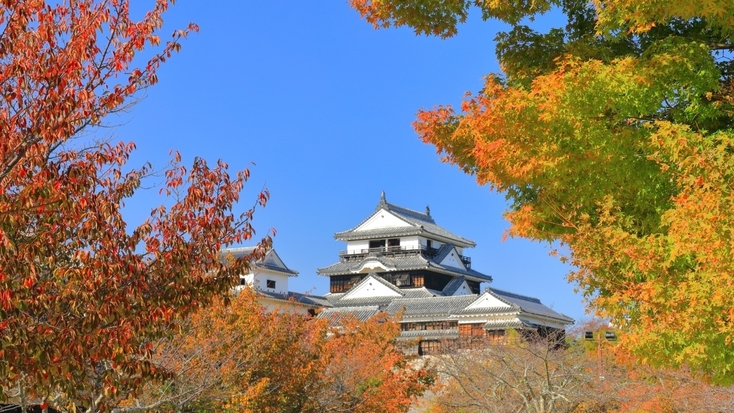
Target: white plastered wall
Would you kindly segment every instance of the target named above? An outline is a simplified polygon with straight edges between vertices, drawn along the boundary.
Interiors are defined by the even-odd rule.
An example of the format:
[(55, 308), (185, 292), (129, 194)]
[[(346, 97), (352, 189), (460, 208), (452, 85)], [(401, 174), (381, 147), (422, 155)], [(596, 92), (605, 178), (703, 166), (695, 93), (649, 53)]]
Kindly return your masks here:
[(472, 292), (470, 287), (466, 281), (464, 281), (460, 287), (454, 292), (453, 296), (473, 295), (474, 293)]
[(396, 297), (400, 297), (401, 295), (370, 276), (368, 276), (359, 286), (355, 288), (342, 298), (342, 300), (373, 297), (388, 297), (392, 296)]
[(348, 254), (349, 253), (360, 253), (364, 250), (367, 250), (369, 247), (369, 241), (365, 240), (359, 240), (357, 241), (349, 241), (347, 245)]
[(452, 250), (441, 262), (440, 264), (460, 269), (466, 269), (462, 262), (460, 260), (456, 251)]
[(415, 236), (411, 236), (407, 237), (402, 237), (400, 240), (400, 244), (402, 248), (407, 249), (418, 249), (421, 245), (421, 237)]
[[(276, 293), (284, 294), (288, 292), (288, 276), (264, 271), (256, 271), (254, 275), (250, 275), (251, 279), (248, 284), (252, 285), (258, 290)], [(275, 288), (267, 288), (267, 280), (275, 281)]]
[(382, 209), (376, 213), (363, 224), (356, 228), (357, 231), (376, 229), (402, 227), (410, 226), (411, 225), (389, 212), (383, 209)]
[(513, 307), (500, 300), (494, 296), (488, 293), (484, 293), (475, 301), (468, 306), (467, 309), (490, 308), (505, 308), (510, 309)]

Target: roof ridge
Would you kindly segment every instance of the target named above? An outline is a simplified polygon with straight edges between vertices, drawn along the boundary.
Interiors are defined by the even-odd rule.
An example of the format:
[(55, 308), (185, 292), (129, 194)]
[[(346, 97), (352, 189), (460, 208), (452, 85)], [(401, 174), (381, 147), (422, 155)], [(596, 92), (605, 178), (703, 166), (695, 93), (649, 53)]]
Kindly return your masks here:
[(421, 220), (426, 221), (433, 224), (436, 224), (432, 216), (428, 215), (428, 214), (394, 204), (387, 202), (383, 204), (378, 205), (378, 208), (383, 205), (387, 207), (388, 211), (400, 213), (408, 215), (412, 215)]
[(324, 308), (323, 312), (324, 311), (339, 312), (349, 312), (356, 311), (364, 309), (379, 310), (379, 305), (363, 305), (361, 306), (350, 306), (336, 307), (332, 307)]
[(525, 299), (525, 300), (534, 302), (539, 304), (543, 304), (542, 303), (539, 298), (524, 295), (515, 293), (500, 289), (492, 287), (486, 287), (493, 292), (496, 292), (500, 294), (506, 295), (514, 298)]
[[(513, 302), (507, 300), (493, 291), (492, 287), (486, 287), (484, 292), (480, 294), (478, 298), (473, 302), (470, 305), (474, 304), (475, 302), (479, 301), (484, 294), (488, 294), (500, 301), (506, 304), (512, 308), (516, 310), (523, 311), (523, 308), (519, 305)], [(492, 307), (487, 307), (490, 308)]]
[(298, 271), (289, 268), (282, 259), (277, 253), (274, 248), (271, 248), (265, 255), (265, 256), (262, 261), (264, 262), (268, 255), (273, 254), (277, 260), (281, 263), (287, 272), (290, 272), (294, 274), (294, 275), (298, 275)]
[(475, 300), (479, 298), (479, 295), (475, 294), (466, 294), (468, 295), (452, 296), (446, 296), (424, 297), (404, 297), (396, 298), (392, 301), (422, 300), (426, 300), (428, 299), (437, 301), (440, 300), (467, 300), (467, 301), (471, 298), (475, 299)]
[[(390, 269), (390, 268), (394, 270), (396, 268), (394, 264), (386, 260), (388, 258), (377, 254), (371, 251), (362, 261), (358, 264), (363, 268), (366, 262), (373, 260), (377, 261), (382, 264), (387, 268), (385, 269)], [(371, 274), (373, 273), (368, 273)]]

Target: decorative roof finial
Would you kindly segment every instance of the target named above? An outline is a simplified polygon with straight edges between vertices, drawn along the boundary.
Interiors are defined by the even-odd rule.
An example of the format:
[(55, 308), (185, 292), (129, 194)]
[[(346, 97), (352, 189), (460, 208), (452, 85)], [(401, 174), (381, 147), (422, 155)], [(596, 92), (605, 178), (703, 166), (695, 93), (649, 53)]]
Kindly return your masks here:
[(429, 216), (430, 216), (430, 208), (427, 204), (426, 209), (426, 215)]
[(385, 192), (384, 190), (381, 192), (380, 203), (386, 203), (386, 199)]

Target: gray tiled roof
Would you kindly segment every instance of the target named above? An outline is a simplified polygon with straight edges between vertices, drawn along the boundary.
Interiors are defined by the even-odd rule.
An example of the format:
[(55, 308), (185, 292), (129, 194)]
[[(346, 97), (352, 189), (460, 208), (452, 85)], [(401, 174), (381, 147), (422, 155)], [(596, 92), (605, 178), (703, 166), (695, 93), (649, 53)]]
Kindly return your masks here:
[(341, 297), (346, 293), (329, 293), (323, 297), (331, 304), (335, 303), (336, 302), (341, 299)]
[(534, 328), (538, 325), (517, 319), (502, 319), (500, 320), (490, 320), (485, 323), (483, 327), (486, 330), (503, 330), (509, 328), (519, 329), (522, 328)]
[(402, 331), (400, 337), (402, 339), (412, 339), (416, 338), (429, 339), (455, 339), (459, 338), (458, 329), (447, 329), (445, 330), (420, 330)]
[(258, 294), (274, 299), (283, 300), (292, 300), (295, 302), (318, 307), (331, 307), (331, 303), (324, 297), (294, 292), (289, 292), (285, 294), (258, 290)]
[(418, 288), (407, 288), (401, 290), (405, 293), (404, 298), (422, 298), (439, 296), (443, 296), (442, 292), (434, 290), (429, 289), (424, 287)]
[[(464, 316), (468, 315), (491, 314), (515, 314), (520, 312), (520, 307), (513, 306), (509, 308), (505, 307), (491, 307), (469, 308), (462, 309), (453, 313), (455, 315), (460, 315)], [(477, 295), (473, 295), (474, 299), (473, 301), (477, 299)]]
[(520, 308), (523, 312), (556, 319), (564, 320), (570, 323), (573, 323), (573, 319), (542, 304), (539, 299), (492, 288), (487, 289), (498, 298), (510, 304), (513, 304)]
[(238, 247), (228, 248), (221, 251), (221, 255), (227, 255), (231, 254), (233, 258), (238, 259), (236, 258), (241, 258), (250, 254), (254, 251), (256, 247), (252, 246), (247, 247)]
[(383, 297), (368, 297), (349, 299), (348, 300), (342, 299), (333, 303), (332, 302), (333, 307), (341, 307), (341, 308), (357, 306), (375, 306), (379, 307), (383, 309), (389, 305), (396, 297)]
[[(448, 240), (453, 243), (464, 247), (472, 247), (476, 245), (473, 241), (454, 234), (436, 224), (434, 220), (428, 212), (422, 213), (389, 203), (385, 200), (383, 191), (381, 199), (376, 208), (374, 213), (368, 217), (352, 229), (343, 232), (339, 232), (334, 235), (336, 239), (345, 241), (354, 240), (362, 240), (394, 236), (423, 235), (429, 238), (437, 238), (443, 240)], [(399, 227), (357, 231), (359, 230), (355, 230), (382, 209), (387, 210), (411, 226), (408, 227)]]
[(256, 262), (255, 265), (258, 268), (266, 269), (277, 272), (286, 273), (290, 275), (296, 275), (299, 273), (286, 267), (282, 266), (273, 265), (264, 263)]
[[(285, 274), (291, 276), (296, 276), (298, 272), (290, 269), (286, 266), (275, 265), (259, 260), (251, 264), (251, 267), (256, 268), (264, 269)], [(224, 257), (230, 256), (235, 259), (243, 258), (252, 253), (256, 247), (252, 246), (247, 247), (237, 247), (225, 249), (221, 251), (220, 255), (223, 259), (227, 259)], [(270, 249), (266, 254), (266, 258), (270, 254), (274, 254), (281, 263), (282, 261), (274, 250)]]
[(337, 323), (347, 318), (353, 317), (361, 321), (364, 321), (381, 312), (377, 306), (360, 306), (358, 307), (330, 308), (323, 309), (316, 317), (320, 319), (327, 319), (331, 323)]
[(411, 317), (447, 317), (459, 310), (464, 308), (477, 299), (477, 295), (466, 295), (468, 296), (446, 297), (414, 298), (409, 298), (395, 299), (387, 306), (386, 311), (390, 314), (394, 314), (404, 309), (403, 315), (404, 319)]
[(444, 288), (442, 292), (444, 295), (448, 296), (452, 296), (461, 286), (466, 280), (465, 277), (461, 276), (462, 277), (457, 277), (450, 281)]
[(390, 269), (398, 271), (425, 269), (428, 265), (428, 260), (419, 254), (413, 254), (396, 257), (381, 257), (378, 260), (372, 253), (360, 261), (341, 261), (326, 267), (317, 269), (318, 273), (324, 275), (333, 275), (352, 274), (357, 272), (365, 264), (371, 261), (377, 261), (383, 264)]
[[(509, 305), (509, 307), (488, 307), (468, 309), (466, 308), (482, 296), (474, 294), (458, 296), (440, 296), (441, 293), (423, 288), (398, 290), (404, 293), (402, 297), (387, 296), (377, 297), (365, 297), (353, 299), (344, 299), (344, 294), (330, 294), (325, 297), (333, 307), (323, 310), (324, 315), (319, 317), (339, 318), (351, 313), (363, 320), (382, 311), (392, 315), (402, 311), (403, 322), (408, 322), (412, 319), (428, 318), (443, 319), (454, 319), (458, 316), (475, 315), (501, 315), (502, 319), (491, 319), (486, 321), (484, 329), (525, 328), (535, 328), (535, 324), (517, 318), (520, 314), (536, 315), (555, 320), (563, 324), (573, 323), (572, 319), (543, 305), (538, 299), (489, 288), (484, 294), (490, 294)], [(379, 275), (373, 278), (380, 280)]]
[[(353, 298), (345, 298), (349, 293), (328, 294), (324, 299), (333, 307), (333, 311), (349, 311), (366, 308), (382, 310), (392, 315), (402, 311), (403, 321), (420, 318), (454, 319), (458, 316), (483, 315), (504, 315), (501, 320), (487, 320), (486, 329), (534, 327), (534, 325), (515, 317), (522, 314), (539, 316), (554, 320), (562, 324), (572, 324), (573, 319), (555, 311), (541, 303), (539, 299), (492, 288), (487, 288), (483, 294), (489, 294), (508, 306), (467, 308), (483, 295), (472, 294), (456, 296), (444, 296), (442, 292), (428, 289), (424, 287), (419, 288), (401, 289), (389, 283), (376, 274), (371, 273), (352, 288), (350, 292), (367, 282), (379, 282), (399, 295), (380, 296)], [(450, 292), (463, 283), (463, 279), (457, 277), (443, 291)]]
[(442, 265), (430, 259), (425, 258), (420, 254), (403, 254), (392, 256), (379, 256), (379, 260), (375, 255), (371, 254), (360, 261), (341, 261), (326, 267), (317, 269), (317, 273), (328, 276), (356, 274), (366, 263), (372, 261), (378, 261), (391, 271), (404, 271), (426, 269), (453, 276), (464, 276), (475, 281), (484, 282), (492, 281), (492, 277), (471, 269), (466, 270)]
[(433, 261), (439, 263), (443, 261), (449, 253), (453, 251), (455, 245), (451, 244), (443, 244), (436, 255), (432, 260)]

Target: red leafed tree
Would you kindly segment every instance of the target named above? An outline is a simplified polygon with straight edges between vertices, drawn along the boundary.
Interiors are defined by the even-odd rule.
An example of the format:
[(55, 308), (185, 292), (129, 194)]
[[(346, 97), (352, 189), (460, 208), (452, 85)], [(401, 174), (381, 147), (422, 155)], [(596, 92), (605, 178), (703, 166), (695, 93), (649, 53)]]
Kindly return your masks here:
[[(137, 91), (156, 83), (156, 68), (181, 46), (177, 42), (196, 26), (175, 32), (170, 42), (162, 46), (157, 34), (170, 1), (161, 0), (139, 21), (132, 21), (126, 0), (78, 0), (49, 2), (30, 0), (0, 2), (0, 265), (0, 399), (37, 400), (42, 403), (69, 397), (92, 410), (103, 409), (106, 400), (124, 387), (137, 385), (148, 377), (164, 374), (149, 363), (150, 342), (171, 327), (173, 320), (228, 290), (247, 264), (244, 260), (224, 268), (217, 255), (222, 246), (252, 238), (252, 209), (238, 216), (231, 211), (249, 174), (246, 170), (231, 176), (224, 162), (212, 166), (197, 158), (189, 168), (183, 166), (177, 153), (166, 171), (162, 193), (168, 196), (165, 207), (154, 208), (148, 220), (136, 228), (127, 227), (120, 208), (139, 186), (151, 167), (129, 168), (125, 164), (135, 147), (132, 143), (97, 142), (75, 138), (85, 129), (87, 135), (109, 114), (130, 105)], [(158, 50), (142, 67), (133, 67), (134, 56), (148, 46)], [(256, 204), (266, 204), (268, 192), (261, 192)]]

